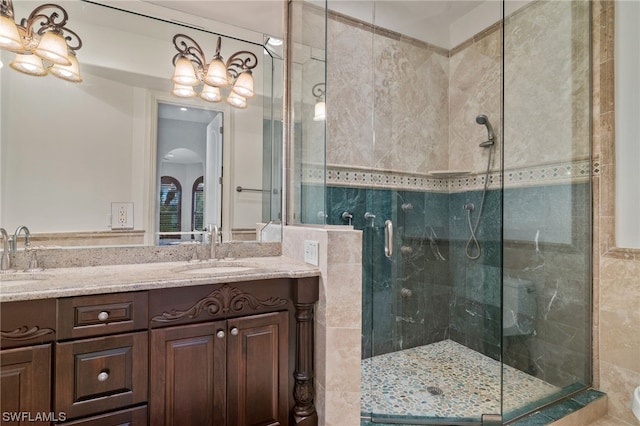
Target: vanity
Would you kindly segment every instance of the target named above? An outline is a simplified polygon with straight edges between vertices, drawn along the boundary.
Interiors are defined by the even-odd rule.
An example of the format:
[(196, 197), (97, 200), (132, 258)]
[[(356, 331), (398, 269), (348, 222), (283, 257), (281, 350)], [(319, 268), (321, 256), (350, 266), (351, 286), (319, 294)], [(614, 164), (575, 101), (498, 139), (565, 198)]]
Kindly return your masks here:
[(46, 424), (75, 425), (317, 425), (313, 396), (313, 309), (318, 297), (318, 269), (281, 256), (270, 257), (192, 262), (173, 262), (51, 269), (36, 273), (17, 273), (0, 276), (1, 293), (0, 379), (3, 422), (10, 424), (36, 420)]

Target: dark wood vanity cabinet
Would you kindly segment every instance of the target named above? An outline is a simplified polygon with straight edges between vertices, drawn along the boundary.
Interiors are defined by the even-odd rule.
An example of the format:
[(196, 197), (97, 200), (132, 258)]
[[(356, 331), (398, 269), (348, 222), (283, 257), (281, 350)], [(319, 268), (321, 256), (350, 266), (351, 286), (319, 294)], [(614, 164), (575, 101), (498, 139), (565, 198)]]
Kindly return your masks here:
[(157, 329), (151, 332), (151, 368), (150, 424), (170, 426), (195, 425), (207, 426), (236, 425), (288, 425), (288, 314), (284, 311), (204, 323)]
[(0, 404), (3, 424), (25, 424), (6, 420), (5, 412), (47, 417), (40, 424), (102, 426), (130, 425), (231, 426), (317, 426), (317, 416), (313, 402), (313, 307), (318, 298), (318, 277), (282, 278), (53, 299), (3, 303), (0, 309), (2, 334), (0, 341)]
[[(55, 334), (56, 309), (55, 300), (36, 300), (3, 304), (0, 311), (0, 392), (1, 424), (14, 425), (31, 423), (48, 424), (50, 420), (52, 379), (52, 357)], [(46, 413), (47, 421), (37, 421), (44, 418), (42, 413)]]

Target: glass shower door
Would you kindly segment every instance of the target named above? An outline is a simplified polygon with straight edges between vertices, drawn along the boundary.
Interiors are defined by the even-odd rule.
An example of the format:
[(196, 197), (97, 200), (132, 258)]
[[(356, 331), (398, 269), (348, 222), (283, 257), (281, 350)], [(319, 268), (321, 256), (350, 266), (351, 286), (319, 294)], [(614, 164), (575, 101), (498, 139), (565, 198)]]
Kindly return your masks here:
[[(368, 218), (361, 221), (363, 234), (363, 312), (362, 415), (373, 422), (411, 424), (479, 424), (499, 421), (501, 410), (501, 228), (500, 145), (481, 147), (488, 140), (487, 127), (476, 122), (477, 115), (487, 114), (499, 134), (501, 103), (501, 34), (498, 9), (496, 21), (488, 23), (479, 34), (469, 33), (468, 37), (439, 46), (388, 30), (385, 18), (404, 8), (407, 23), (418, 21), (418, 13), (426, 13), (430, 22), (444, 21), (451, 13), (452, 2), (393, 2), (394, 13), (386, 2), (374, 2), (365, 47), (371, 46), (372, 139), (363, 156), (369, 157), (368, 172), (361, 177), (370, 184), (360, 192)], [(472, 233), (479, 244), (469, 255), (467, 250)], [(488, 161), (492, 173), (486, 174)], [(484, 180), (491, 181), (485, 190)]]

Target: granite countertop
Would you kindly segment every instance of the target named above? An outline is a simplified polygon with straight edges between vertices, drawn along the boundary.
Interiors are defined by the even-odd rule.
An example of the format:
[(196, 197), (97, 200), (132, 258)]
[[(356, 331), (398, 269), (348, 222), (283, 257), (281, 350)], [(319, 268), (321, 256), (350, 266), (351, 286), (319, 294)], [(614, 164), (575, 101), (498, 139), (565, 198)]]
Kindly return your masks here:
[(46, 269), (42, 271), (6, 273), (0, 275), (0, 302), (42, 299), (97, 294), (222, 283), (226, 283), (275, 278), (299, 278), (319, 276), (321, 271), (316, 267), (282, 256), (201, 261), (191, 262), (187, 261), (118, 265), (79, 267)]

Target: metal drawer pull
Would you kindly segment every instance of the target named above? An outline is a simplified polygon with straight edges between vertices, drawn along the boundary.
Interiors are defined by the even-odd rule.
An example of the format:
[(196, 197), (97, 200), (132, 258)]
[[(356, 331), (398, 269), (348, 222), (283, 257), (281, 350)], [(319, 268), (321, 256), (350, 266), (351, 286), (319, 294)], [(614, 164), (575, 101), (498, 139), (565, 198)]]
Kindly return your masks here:
[(223, 330), (219, 330), (216, 334), (217, 337), (220, 338), (224, 338), (225, 336), (225, 332)]
[(109, 313), (105, 311), (103, 311), (98, 314), (98, 320), (102, 321), (106, 321), (109, 317)]
[(109, 376), (108, 372), (104, 371), (97, 376), (98, 381), (102, 382), (106, 381), (109, 377)]
[(239, 332), (238, 328), (234, 327), (233, 327), (230, 332), (232, 336), (236, 336), (240, 333)]

